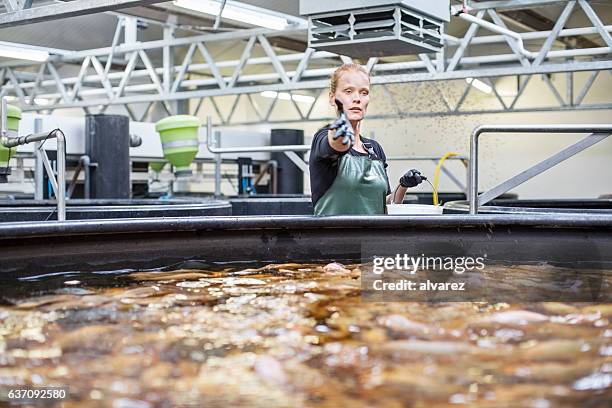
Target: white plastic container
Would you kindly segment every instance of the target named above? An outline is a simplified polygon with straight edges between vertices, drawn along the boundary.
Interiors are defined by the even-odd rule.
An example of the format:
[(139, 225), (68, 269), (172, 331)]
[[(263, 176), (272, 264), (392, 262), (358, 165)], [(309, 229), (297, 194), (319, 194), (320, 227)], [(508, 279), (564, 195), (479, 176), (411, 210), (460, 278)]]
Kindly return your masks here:
[(390, 215), (441, 215), (443, 212), (443, 207), (439, 206), (419, 204), (387, 204), (387, 213)]

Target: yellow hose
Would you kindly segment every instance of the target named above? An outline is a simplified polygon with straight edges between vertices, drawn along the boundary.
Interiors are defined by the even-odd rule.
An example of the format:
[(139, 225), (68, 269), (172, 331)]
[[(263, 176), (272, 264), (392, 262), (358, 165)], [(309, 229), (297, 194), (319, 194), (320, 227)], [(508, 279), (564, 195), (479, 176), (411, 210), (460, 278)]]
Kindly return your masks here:
[(434, 175), (433, 187), (433, 203), (436, 207), (438, 204), (438, 195), (437, 190), (438, 192), (439, 175), (440, 171), (445, 160), (446, 160), (450, 157), (456, 156), (459, 154), (452, 152), (447, 152), (445, 155), (440, 158), (436, 167)]

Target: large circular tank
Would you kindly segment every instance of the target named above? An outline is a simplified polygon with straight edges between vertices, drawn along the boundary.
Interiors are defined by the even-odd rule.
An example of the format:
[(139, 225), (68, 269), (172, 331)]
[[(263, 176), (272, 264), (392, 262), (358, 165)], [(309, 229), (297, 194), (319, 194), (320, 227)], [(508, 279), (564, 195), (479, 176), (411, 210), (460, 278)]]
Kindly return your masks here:
[[(487, 214), (565, 214), (569, 213), (586, 214), (608, 214), (612, 215), (612, 198), (608, 199), (552, 199), (546, 200), (524, 199), (520, 200), (514, 199), (495, 199), (480, 208), (478, 213)], [(464, 200), (445, 203), (444, 210), (444, 214), (464, 214), (469, 213), (469, 202)]]
[[(66, 216), (68, 220), (102, 219), (115, 218), (183, 217), (202, 216), (216, 216), (231, 215), (231, 204), (226, 201), (207, 199), (170, 199), (166, 200), (144, 199), (72, 199), (67, 201), (66, 210)], [(57, 219), (56, 204), (54, 200), (14, 200), (6, 199), (0, 201), (0, 222), (45, 221)]]
[[(193, 217), (23, 223), (0, 223), (0, 300), (2, 307), (3, 376), (24, 387), (60, 386), (68, 393), (65, 403), (72, 406), (152, 407), (159, 406), (314, 406), (436, 406), (480, 402), (487, 406), (609, 406), (609, 379), (606, 370), (611, 294), (612, 215), (534, 215), (451, 215), (444, 217), (379, 216), (325, 217)], [(434, 299), (394, 301), (368, 298), (368, 245), (379, 253), (460, 259), (478, 255), (487, 258), (484, 273), (454, 276), (456, 271), (418, 271), (427, 282), (435, 276), (463, 282), (478, 298), (464, 301), (455, 293), (432, 293)], [(576, 290), (586, 298), (576, 299)]]
[(596, 265), (612, 263), (612, 215), (558, 214), (522, 214), (516, 215), (382, 216), (308, 217), (302, 216), (194, 217), (89, 220), (58, 222), (0, 223), (0, 270), (43, 271), (142, 268), (154, 268), (194, 259), (216, 262), (265, 262), (284, 261), (307, 262), (318, 260), (359, 260), (363, 254), (363, 245), (374, 243), (388, 250), (396, 249), (400, 253), (458, 256), (474, 253), (487, 254), (488, 260), (515, 263), (527, 262), (576, 263), (583, 266), (593, 261)]

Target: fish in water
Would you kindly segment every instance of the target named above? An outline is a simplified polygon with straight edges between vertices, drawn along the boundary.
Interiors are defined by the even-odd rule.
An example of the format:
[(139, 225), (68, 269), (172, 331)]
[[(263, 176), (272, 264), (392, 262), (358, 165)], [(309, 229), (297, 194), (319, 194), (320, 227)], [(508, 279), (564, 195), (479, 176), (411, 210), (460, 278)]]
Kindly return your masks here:
[[(0, 383), (28, 386), (64, 385), (75, 391), (65, 405), (80, 406), (89, 402), (103, 406), (207, 406), (326, 407), (379, 406), (383, 407), (464, 405), (469, 406), (607, 406), (611, 384), (610, 346), (612, 309), (608, 304), (450, 302), (369, 302), (362, 299), (360, 273), (362, 266), (336, 262), (300, 264), (289, 262), (248, 269), (243, 265), (200, 264), (206, 268), (111, 274), (106, 281), (79, 273), (80, 285), (63, 285), (67, 278), (61, 276), (59, 287), (79, 290), (57, 293), (58, 285), (36, 295), (30, 293), (0, 308)], [(515, 275), (525, 282), (556, 271), (555, 267), (527, 266), (497, 270), (503, 290), (512, 292)]]

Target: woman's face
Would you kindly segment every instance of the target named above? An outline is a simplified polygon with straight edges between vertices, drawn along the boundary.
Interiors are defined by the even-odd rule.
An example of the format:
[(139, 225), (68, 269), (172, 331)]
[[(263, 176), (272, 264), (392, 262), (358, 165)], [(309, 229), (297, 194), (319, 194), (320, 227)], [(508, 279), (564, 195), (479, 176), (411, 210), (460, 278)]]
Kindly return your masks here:
[(335, 106), (335, 99), (340, 100), (349, 121), (354, 122), (361, 121), (364, 117), (366, 113), (369, 101), (370, 82), (368, 75), (360, 71), (350, 70), (342, 73), (338, 80), (335, 93), (330, 95), (330, 105)]

